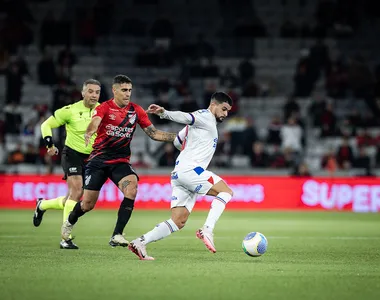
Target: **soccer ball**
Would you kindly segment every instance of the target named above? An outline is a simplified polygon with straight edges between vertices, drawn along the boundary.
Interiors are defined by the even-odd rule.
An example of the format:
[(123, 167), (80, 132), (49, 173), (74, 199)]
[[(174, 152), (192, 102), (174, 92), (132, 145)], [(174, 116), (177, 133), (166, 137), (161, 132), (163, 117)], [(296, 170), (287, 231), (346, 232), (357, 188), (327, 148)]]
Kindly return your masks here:
[(258, 232), (250, 232), (244, 239), (242, 243), (242, 247), (245, 253), (250, 256), (255, 257), (257, 257), (263, 255), (267, 250), (268, 242), (266, 238), (262, 233)]

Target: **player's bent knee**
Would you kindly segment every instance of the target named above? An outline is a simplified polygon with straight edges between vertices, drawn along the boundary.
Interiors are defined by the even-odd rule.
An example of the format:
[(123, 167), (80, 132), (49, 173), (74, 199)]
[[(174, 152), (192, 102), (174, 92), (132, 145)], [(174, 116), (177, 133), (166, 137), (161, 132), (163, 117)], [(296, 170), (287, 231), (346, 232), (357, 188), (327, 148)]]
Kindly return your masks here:
[(124, 197), (131, 199), (135, 199), (137, 194), (137, 188), (131, 188), (129, 189), (128, 189), (124, 191), (123, 192)]
[(174, 222), (180, 231), (185, 226), (186, 222), (176, 221), (174, 221)]
[(128, 180), (123, 180), (121, 181), (120, 181), (118, 186), (119, 188), (122, 192), (124, 196), (125, 197), (131, 199), (135, 199), (137, 194), (137, 180), (136, 182)]
[(94, 208), (95, 204), (91, 203), (82, 203), (81, 205), (82, 211), (86, 212), (90, 211)]
[(175, 222), (179, 230), (181, 230), (183, 227), (184, 229), (184, 227), (186, 223), (186, 221), (178, 221), (180, 222)]
[(174, 223), (175, 223), (179, 230), (183, 228), (186, 224), (187, 220), (187, 217), (181, 216), (177, 217), (173, 217), (175, 218), (172, 217), (172, 219)]
[(95, 207), (96, 201), (97, 200), (89, 200), (91, 201), (84, 199), (81, 203), (81, 207), (84, 212), (86, 212), (90, 211)]
[(232, 198), (233, 196), (233, 190), (227, 185), (225, 185), (221, 190), (220, 188), (219, 193), (228, 193)]

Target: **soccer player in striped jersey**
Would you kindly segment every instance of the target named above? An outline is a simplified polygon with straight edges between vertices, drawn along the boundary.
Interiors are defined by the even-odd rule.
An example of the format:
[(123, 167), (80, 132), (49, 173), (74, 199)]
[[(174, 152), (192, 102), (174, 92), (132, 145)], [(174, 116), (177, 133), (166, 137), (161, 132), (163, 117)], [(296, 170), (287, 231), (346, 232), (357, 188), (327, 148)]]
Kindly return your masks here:
[(196, 202), (197, 195), (206, 195), (214, 196), (208, 216), (203, 227), (197, 230), (196, 235), (212, 253), (216, 252), (213, 237), (213, 230), (216, 223), (222, 214), (227, 203), (231, 200), (233, 193), (230, 187), (217, 175), (207, 170), (209, 164), (214, 154), (218, 140), (217, 124), (224, 120), (232, 106), (232, 99), (226, 94), (222, 92), (217, 92), (212, 95), (208, 109), (199, 110), (193, 113), (186, 113), (179, 111), (167, 111), (162, 107), (154, 104), (150, 105), (147, 112), (155, 114), (163, 118), (187, 125), (178, 135), (174, 143), (177, 148), (181, 144), (181, 152), (178, 157), (171, 175), (172, 194), (171, 201), (171, 218), (158, 224), (154, 229), (129, 243), (129, 249), (142, 260), (153, 260), (154, 258), (148, 255), (146, 249), (147, 244), (160, 240), (183, 228)]
[[(100, 82), (94, 79), (89, 79), (84, 82), (82, 89), (83, 100), (77, 102), (57, 110), (44, 122), (41, 125), (42, 136), (45, 142), (47, 148), (47, 152), (49, 156), (57, 155), (59, 151), (54, 144), (52, 136), (52, 129), (65, 125), (66, 131), (66, 136), (65, 145), (62, 151), (62, 166), (64, 173), (64, 178), (67, 182), (69, 194), (52, 199), (38, 199), (33, 218), (33, 223), (37, 228), (41, 224), (44, 213), (50, 209), (56, 209), (63, 210), (63, 220), (65, 221), (75, 205), (79, 201), (83, 194), (83, 179), (85, 162), (92, 150), (92, 145), (95, 139), (95, 135), (87, 145), (85, 145), (84, 136), (86, 130), (91, 120), (92, 114), (98, 104), (101, 88)], [(77, 245), (74, 244), (71, 237), (65, 240), (61, 240), (60, 245), (60, 249), (78, 249)]]
[(129, 242), (124, 238), (123, 231), (131, 216), (134, 206), (134, 202), (137, 192), (138, 177), (135, 171), (130, 164), (130, 157), (131, 153), (130, 144), (138, 124), (146, 134), (153, 140), (168, 142), (173, 142), (176, 136), (176, 133), (170, 133), (158, 130), (151, 123), (146, 112), (142, 107), (135, 103), (131, 102), (132, 82), (130, 78), (124, 75), (119, 75), (114, 78), (112, 90), (114, 97), (98, 106), (94, 112), (91, 122), (86, 130), (85, 139), (87, 144), (95, 132), (97, 132), (97, 136), (93, 146), (94, 149), (91, 154), (86, 165), (84, 191), (83, 200), (75, 205), (67, 220), (63, 225), (61, 231), (62, 238), (65, 240), (70, 239), (71, 232), (79, 217), (83, 216), (87, 212), (93, 209), (97, 201), (99, 194), (101, 188), (109, 177), (125, 196), (120, 204), (117, 221), (109, 243), (112, 246), (128, 246)]

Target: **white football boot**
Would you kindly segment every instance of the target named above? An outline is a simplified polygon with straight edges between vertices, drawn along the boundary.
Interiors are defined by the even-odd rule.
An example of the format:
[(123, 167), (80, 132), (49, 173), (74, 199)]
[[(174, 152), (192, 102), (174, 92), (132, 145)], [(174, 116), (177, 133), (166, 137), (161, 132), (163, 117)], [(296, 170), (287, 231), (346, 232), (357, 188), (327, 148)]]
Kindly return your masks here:
[(209, 229), (202, 227), (196, 231), (196, 237), (202, 241), (205, 245), (208, 250), (213, 253), (216, 253), (216, 250), (213, 239), (213, 232)]
[(154, 260), (154, 258), (147, 255), (146, 246), (139, 240), (141, 239), (135, 239), (129, 244), (128, 249), (139, 257), (140, 260)]
[(129, 245), (129, 241), (125, 239), (125, 238), (122, 234), (118, 234), (113, 236), (112, 236), (109, 242), (109, 245), (113, 247), (121, 246), (122, 247), (127, 247)]

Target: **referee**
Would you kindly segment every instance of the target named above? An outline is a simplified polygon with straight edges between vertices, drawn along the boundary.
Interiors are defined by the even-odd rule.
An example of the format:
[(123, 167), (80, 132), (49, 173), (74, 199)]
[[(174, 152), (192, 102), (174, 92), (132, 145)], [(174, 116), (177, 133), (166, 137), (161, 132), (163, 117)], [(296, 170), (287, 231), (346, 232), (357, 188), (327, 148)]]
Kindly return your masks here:
[[(52, 199), (37, 199), (36, 206), (33, 218), (33, 224), (37, 227), (41, 224), (43, 216), (46, 210), (53, 209), (63, 210), (63, 221), (67, 220), (69, 214), (75, 205), (81, 199), (83, 192), (83, 177), (86, 159), (87, 159), (92, 150), (92, 145), (95, 139), (96, 135), (93, 136), (88, 146), (85, 146), (84, 134), (92, 118), (93, 111), (98, 104), (101, 88), (100, 82), (94, 79), (89, 79), (84, 82), (82, 90), (82, 95), (83, 99), (75, 103), (56, 110), (53, 115), (40, 125), (43, 138), (47, 148), (47, 154), (51, 156), (57, 155), (59, 151), (54, 144), (52, 136), (52, 129), (65, 125), (66, 131), (66, 136), (65, 145), (62, 151), (62, 156), (61, 163), (64, 173), (64, 180), (66, 180), (68, 187), (68, 191), (67, 195)], [(78, 246), (73, 243), (71, 237), (67, 240), (61, 240), (60, 245), (60, 249), (78, 249)]]

